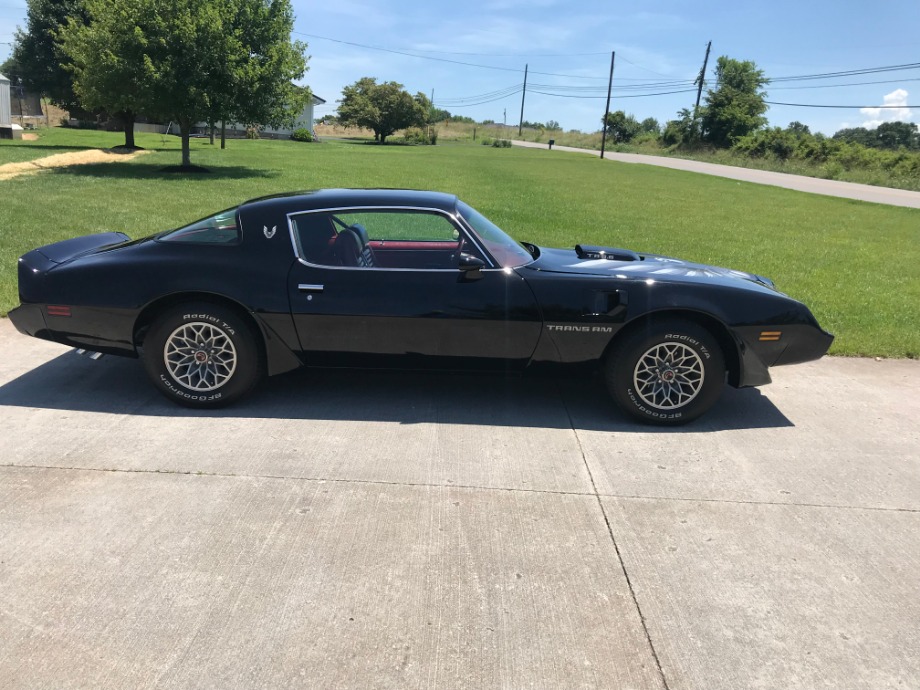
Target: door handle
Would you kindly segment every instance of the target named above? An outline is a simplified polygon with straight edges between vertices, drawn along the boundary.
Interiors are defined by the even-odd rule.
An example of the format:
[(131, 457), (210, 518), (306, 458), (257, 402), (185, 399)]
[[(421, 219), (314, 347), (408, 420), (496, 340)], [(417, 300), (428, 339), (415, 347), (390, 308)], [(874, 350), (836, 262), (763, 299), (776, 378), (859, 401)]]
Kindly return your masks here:
[(319, 284), (299, 284), (297, 289), (301, 292), (314, 293), (320, 293), (324, 291), (324, 286)]

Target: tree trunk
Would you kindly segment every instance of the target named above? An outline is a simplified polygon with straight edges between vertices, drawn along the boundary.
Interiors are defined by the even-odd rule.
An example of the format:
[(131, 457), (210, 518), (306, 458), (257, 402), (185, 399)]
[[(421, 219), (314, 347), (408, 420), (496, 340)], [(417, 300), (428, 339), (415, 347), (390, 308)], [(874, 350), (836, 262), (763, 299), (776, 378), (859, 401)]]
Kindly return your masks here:
[(209, 123), (210, 141), (210, 145), (214, 146), (215, 140), (215, 125), (213, 119)]
[(221, 149), (226, 149), (226, 123), (223, 119), (221, 122)]
[(131, 111), (123, 111), (120, 115), (123, 124), (123, 128), (125, 136), (125, 148), (132, 149), (136, 148), (135, 143), (134, 129), (135, 113)]
[(191, 121), (184, 119), (179, 120), (182, 143), (182, 167), (190, 167), (190, 137)]

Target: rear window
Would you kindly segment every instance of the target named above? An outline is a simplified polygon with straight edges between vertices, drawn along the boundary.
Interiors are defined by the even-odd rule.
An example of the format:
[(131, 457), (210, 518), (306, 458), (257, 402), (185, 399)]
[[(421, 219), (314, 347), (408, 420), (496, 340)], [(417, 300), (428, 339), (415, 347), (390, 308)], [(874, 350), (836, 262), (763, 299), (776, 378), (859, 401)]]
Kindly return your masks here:
[(203, 219), (184, 227), (160, 235), (157, 239), (161, 241), (206, 244), (234, 244), (239, 242), (241, 237), (237, 221), (237, 213), (238, 207), (234, 207)]

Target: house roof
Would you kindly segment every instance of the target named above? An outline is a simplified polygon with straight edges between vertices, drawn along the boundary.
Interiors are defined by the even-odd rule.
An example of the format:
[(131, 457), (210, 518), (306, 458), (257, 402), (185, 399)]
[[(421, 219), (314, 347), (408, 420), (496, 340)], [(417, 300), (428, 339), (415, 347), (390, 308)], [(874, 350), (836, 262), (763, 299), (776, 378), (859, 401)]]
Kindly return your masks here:
[(314, 94), (312, 94), (313, 103), (314, 105), (325, 104), (326, 100)]

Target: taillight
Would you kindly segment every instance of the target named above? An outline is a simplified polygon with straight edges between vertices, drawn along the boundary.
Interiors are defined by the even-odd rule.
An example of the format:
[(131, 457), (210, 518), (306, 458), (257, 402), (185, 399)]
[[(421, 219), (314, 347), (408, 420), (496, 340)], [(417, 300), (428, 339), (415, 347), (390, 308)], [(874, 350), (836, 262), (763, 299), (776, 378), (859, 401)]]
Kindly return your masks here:
[(72, 315), (70, 306), (48, 305), (46, 309), (48, 316), (63, 317), (71, 317)]

